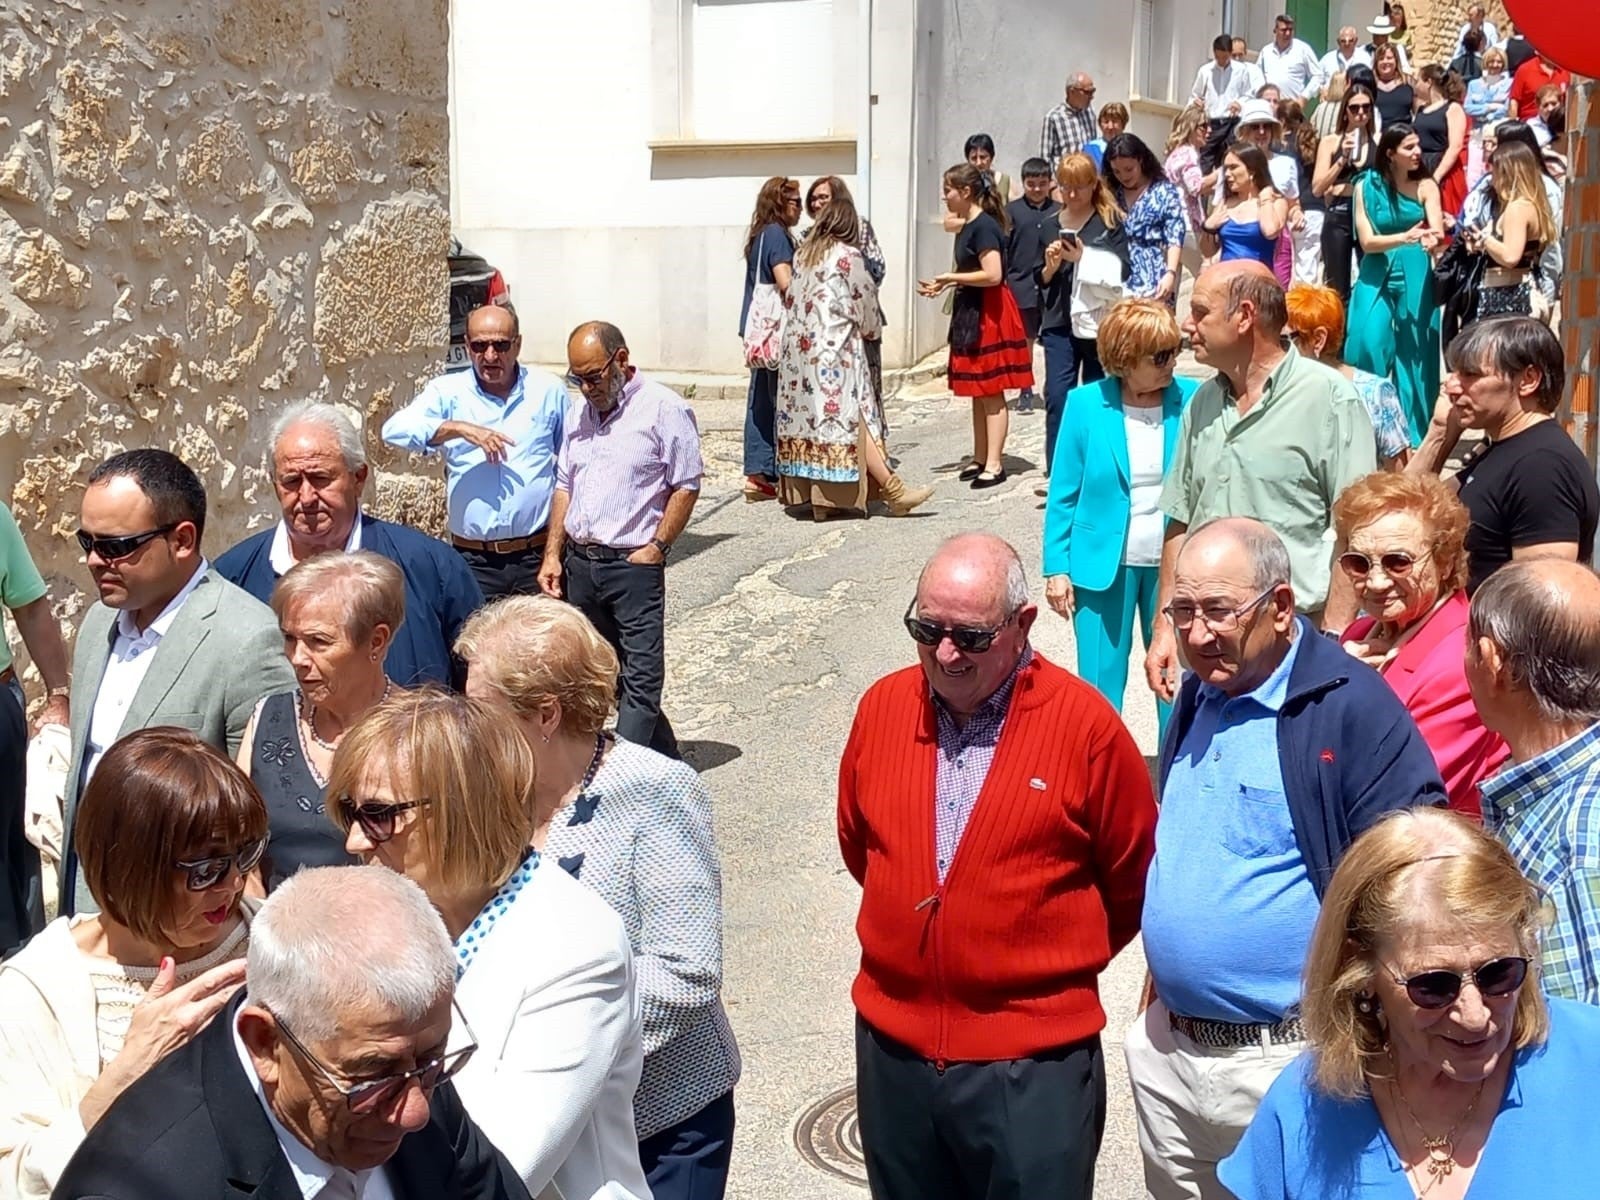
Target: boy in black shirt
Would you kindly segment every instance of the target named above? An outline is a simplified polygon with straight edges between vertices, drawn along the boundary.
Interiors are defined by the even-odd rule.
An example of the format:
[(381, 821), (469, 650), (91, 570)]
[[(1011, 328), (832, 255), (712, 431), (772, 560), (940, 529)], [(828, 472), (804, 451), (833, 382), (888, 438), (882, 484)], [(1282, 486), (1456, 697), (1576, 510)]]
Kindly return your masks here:
[[(1054, 183), (1050, 166), (1043, 158), (1033, 157), (1024, 161), (1021, 170), (1024, 195), (1007, 206), (1010, 225), (1006, 255), (1006, 281), (1020, 311), (1028, 341), (1030, 362), (1040, 327), (1040, 303), (1036, 274), (1044, 262), (1045, 237), (1044, 228), (1061, 206), (1050, 197)], [(1017, 412), (1033, 412), (1035, 393), (1031, 386), (1018, 394)]]

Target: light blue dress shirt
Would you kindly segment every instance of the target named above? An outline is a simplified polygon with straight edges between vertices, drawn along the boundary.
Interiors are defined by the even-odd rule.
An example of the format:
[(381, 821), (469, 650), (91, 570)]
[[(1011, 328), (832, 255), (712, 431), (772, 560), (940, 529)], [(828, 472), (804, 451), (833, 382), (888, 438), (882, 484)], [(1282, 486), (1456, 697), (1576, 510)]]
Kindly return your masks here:
[[(564, 383), (549, 373), (519, 367), (517, 381), (504, 401), (483, 391), (473, 370), (449, 373), (430, 382), (413, 402), (391, 416), (382, 429), (383, 441), (408, 451), (443, 455), (445, 460), (449, 531), (457, 536), (484, 541), (525, 537), (547, 526), (569, 398)], [(512, 443), (503, 462), (490, 464), (484, 451), (465, 439), (453, 439), (437, 447), (427, 443), (446, 419), (477, 424), (504, 434)]]
[(1143, 914), (1144, 951), (1158, 996), (1174, 1014), (1241, 1024), (1276, 1023), (1298, 1005), (1302, 967), (1320, 905), (1295, 837), (1280, 765), (1277, 726), (1295, 660), (1306, 633), (1297, 622), (1295, 640), (1277, 669), (1253, 691), (1232, 699), (1215, 687), (1203, 686), (1194, 720), (1178, 749), (1162, 794)]

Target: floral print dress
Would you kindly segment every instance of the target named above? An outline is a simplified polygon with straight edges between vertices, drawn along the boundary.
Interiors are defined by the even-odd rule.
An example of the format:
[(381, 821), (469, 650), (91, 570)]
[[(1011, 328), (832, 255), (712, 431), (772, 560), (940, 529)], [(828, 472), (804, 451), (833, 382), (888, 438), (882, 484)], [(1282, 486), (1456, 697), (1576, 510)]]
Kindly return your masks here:
[[(1177, 187), (1165, 179), (1153, 180), (1129, 211), (1125, 195), (1120, 187), (1116, 188), (1116, 199), (1119, 207), (1127, 214), (1124, 224), (1130, 254), (1130, 274), (1126, 286), (1129, 297), (1153, 298), (1167, 268), (1165, 253), (1168, 246), (1183, 247), (1187, 229), (1184, 201)], [(1167, 303), (1175, 305), (1177, 290), (1175, 286)]]

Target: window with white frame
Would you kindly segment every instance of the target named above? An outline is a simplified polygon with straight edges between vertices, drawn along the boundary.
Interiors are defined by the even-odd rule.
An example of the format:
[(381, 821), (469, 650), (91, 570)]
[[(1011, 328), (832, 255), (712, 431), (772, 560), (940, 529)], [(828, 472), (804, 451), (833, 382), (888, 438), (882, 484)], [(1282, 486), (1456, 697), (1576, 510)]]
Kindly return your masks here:
[(1182, 104), (1186, 98), (1182, 66), (1179, 62), (1180, 40), (1179, 0), (1134, 0), (1134, 52), (1131, 90), (1136, 98), (1174, 105)]
[(836, 41), (834, 0), (693, 0), (690, 11), (687, 119), (694, 138), (710, 140), (754, 140), (828, 136), (834, 133)]

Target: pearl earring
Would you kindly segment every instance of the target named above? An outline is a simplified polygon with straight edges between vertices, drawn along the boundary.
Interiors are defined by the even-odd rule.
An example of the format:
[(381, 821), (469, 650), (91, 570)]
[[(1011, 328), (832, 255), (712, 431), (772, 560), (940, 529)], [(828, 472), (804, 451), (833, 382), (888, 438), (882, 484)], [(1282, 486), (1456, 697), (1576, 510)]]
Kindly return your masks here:
[(1375, 998), (1369, 995), (1361, 995), (1356, 998), (1355, 1003), (1356, 1012), (1363, 1016), (1371, 1016), (1376, 1012), (1377, 1006)]

